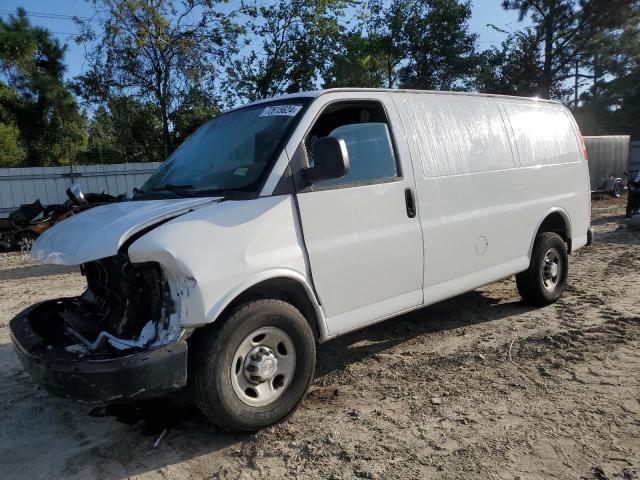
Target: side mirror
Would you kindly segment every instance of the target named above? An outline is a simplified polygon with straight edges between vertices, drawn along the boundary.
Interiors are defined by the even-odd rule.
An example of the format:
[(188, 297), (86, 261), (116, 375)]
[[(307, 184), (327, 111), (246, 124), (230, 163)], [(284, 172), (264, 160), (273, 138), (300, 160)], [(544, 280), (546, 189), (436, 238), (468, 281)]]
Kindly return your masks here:
[(346, 144), (344, 140), (331, 137), (325, 137), (317, 140), (313, 146), (313, 154), (314, 166), (303, 169), (303, 175), (306, 181), (311, 184), (323, 180), (340, 178), (348, 174), (349, 170), (349, 158)]

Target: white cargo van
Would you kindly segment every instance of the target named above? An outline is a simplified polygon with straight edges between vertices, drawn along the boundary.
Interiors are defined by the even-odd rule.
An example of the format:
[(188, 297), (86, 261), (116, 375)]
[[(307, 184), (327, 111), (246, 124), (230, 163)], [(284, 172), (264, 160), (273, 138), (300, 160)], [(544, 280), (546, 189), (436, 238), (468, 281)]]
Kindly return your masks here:
[(515, 274), (524, 301), (541, 306), (556, 301), (566, 285), (569, 254), (588, 243), (590, 213), (589, 175), (580, 132), (567, 109), (554, 102), (496, 96), (412, 91), (339, 89), (291, 95), (253, 103), (223, 114), (206, 123), (166, 160), (130, 201), (97, 207), (54, 226), (35, 242), (31, 255), (46, 263), (79, 265), (88, 282), (83, 295), (40, 303), (19, 314), (10, 324), (16, 349), (26, 369), (51, 392), (87, 401), (120, 402), (156, 396), (189, 384), (204, 415), (226, 429), (255, 430), (286, 419), (301, 401), (314, 376), (315, 344)]

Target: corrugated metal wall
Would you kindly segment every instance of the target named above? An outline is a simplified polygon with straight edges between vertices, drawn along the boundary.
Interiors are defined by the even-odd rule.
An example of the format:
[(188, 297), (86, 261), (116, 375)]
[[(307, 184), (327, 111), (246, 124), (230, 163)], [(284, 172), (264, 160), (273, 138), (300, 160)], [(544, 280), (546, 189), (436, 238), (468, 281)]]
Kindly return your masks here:
[(630, 147), (630, 168), (629, 166), (630, 171), (635, 171), (640, 170), (640, 140), (635, 142), (631, 142)]
[(610, 177), (624, 178), (624, 173), (629, 169), (629, 136), (615, 136), (585, 136), (584, 139), (588, 154), (588, 159), (592, 191), (604, 189)]
[(84, 192), (107, 193), (112, 195), (127, 194), (131, 195), (134, 187), (140, 187), (155, 169), (159, 166), (160, 162), (144, 163), (112, 164), (102, 165), (77, 165), (62, 167), (0, 168), (0, 216), (5, 216), (21, 204), (34, 202), (38, 197), (44, 205), (62, 203), (67, 199), (65, 192), (74, 180), (78, 182)]

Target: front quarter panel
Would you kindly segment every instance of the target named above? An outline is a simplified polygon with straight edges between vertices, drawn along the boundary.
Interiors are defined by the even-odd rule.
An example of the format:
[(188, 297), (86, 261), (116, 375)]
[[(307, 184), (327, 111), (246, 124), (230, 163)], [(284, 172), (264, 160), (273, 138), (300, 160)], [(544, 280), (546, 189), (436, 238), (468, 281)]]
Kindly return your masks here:
[(309, 284), (301, 234), (292, 196), (275, 196), (239, 201), (226, 201), (206, 207), (170, 221), (149, 232), (131, 244), (128, 250), (129, 257), (133, 263), (153, 261), (161, 264), (170, 280), (172, 290), (177, 301), (180, 314), (180, 324), (185, 327), (201, 325), (211, 322), (236, 296), (253, 283), (277, 276), (287, 276)]

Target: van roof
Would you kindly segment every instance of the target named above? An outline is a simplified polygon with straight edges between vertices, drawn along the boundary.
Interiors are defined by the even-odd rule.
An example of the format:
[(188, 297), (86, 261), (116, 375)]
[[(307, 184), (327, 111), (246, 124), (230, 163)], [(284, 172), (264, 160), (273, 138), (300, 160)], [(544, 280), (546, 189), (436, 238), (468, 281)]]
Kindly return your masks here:
[(324, 94), (338, 92), (380, 92), (442, 95), (442, 94), (464, 96), (498, 98), (521, 101), (525, 101), (545, 103), (560, 104), (560, 102), (534, 97), (522, 97), (503, 95), (478, 93), (447, 91), (422, 90), (408, 89), (373, 88), (333, 88), (327, 89), (301, 92), (277, 96), (252, 102), (247, 105), (251, 105), (278, 100), (282, 100), (300, 98), (316, 98)]

